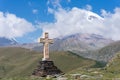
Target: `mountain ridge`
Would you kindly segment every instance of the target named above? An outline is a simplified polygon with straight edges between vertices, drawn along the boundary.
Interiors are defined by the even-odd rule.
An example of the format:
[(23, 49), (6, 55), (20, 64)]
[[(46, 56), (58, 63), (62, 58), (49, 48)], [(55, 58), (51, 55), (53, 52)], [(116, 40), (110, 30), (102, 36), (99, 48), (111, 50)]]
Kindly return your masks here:
[[(58, 38), (54, 39), (54, 44), (51, 44), (50, 46), (50, 50), (53, 51), (58, 51), (62, 50), (66, 51), (73, 50), (84, 50), (82, 51), (91, 50), (98, 49), (103, 47), (107, 45), (112, 42), (113, 42), (113, 40), (104, 38), (103, 36), (94, 34), (76, 33), (78, 34), (75, 34), (58, 39), (60, 38)], [(41, 51), (40, 44), (40, 46), (37, 46), (32, 49), (34, 50)]]
[[(113, 42), (113, 40), (105, 38), (103, 36), (95, 34), (82, 33), (78, 33), (76, 34), (70, 35), (65, 37), (57, 38), (54, 39), (54, 44), (50, 45), (50, 49), (53, 51), (58, 51), (62, 50), (66, 51), (74, 48), (75, 49), (87, 50), (91, 49), (89, 50), (93, 49), (97, 49), (105, 46), (112, 42)], [(6, 39), (12, 42), (10, 43), (4, 42), (4, 44), (1, 40), (0, 43), (1, 43), (5, 46), (12, 47), (21, 47), (34, 50), (41, 51), (40, 45), (41, 46), (43, 45), (39, 43), (22, 43), (24, 44), (15, 43), (15, 40), (12, 40)]]
[(0, 46), (4, 46), (13, 45), (17, 44), (17, 41), (15, 39), (11, 39), (3, 37), (0, 37)]
[(108, 45), (97, 50), (92, 50), (81, 52), (83, 51), (77, 51), (75, 50), (72, 52), (76, 53), (76, 54), (86, 58), (88, 58), (99, 61), (108, 62), (114, 57), (117, 53), (118, 52), (120, 51), (120, 41), (116, 41), (116, 42), (111, 43)]

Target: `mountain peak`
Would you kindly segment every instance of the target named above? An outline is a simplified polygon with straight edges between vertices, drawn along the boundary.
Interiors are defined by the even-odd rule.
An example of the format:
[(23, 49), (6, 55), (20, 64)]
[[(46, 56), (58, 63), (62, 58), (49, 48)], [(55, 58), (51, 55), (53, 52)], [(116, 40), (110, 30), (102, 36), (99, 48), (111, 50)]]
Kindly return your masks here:
[(92, 12), (88, 11), (86, 13), (88, 21), (89, 20), (104, 20), (102, 17)]

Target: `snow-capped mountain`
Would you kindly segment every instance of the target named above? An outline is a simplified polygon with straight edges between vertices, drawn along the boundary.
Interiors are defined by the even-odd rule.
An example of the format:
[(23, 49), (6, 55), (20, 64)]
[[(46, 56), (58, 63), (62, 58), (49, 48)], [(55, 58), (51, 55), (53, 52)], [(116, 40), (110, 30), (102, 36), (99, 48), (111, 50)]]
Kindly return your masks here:
[(105, 34), (103, 33), (104, 29), (106, 29), (103, 23), (104, 23), (105, 19), (99, 15), (93, 12), (89, 11), (76, 8), (73, 8), (71, 11), (65, 12), (62, 14), (56, 14), (56, 18), (55, 16), (56, 21), (54, 23), (50, 24), (50, 23), (43, 25), (42, 24), (43, 36), (45, 31), (46, 32), (47, 31), (49, 33), (50, 37), (55, 38), (62, 37), (60, 36), (64, 37), (70, 35), (72, 35), (78, 33), (88, 33), (93, 34), (91, 33), (100, 34)]
[(85, 13), (88, 20), (102, 20), (100, 21), (104, 20), (102, 17), (92, 12), (88, 11), (85, 12)]
[(5, 46), (17, 44), (17, 41), (13, 39), (9, 39), (4, 37), (0, 37), (0, 46)]

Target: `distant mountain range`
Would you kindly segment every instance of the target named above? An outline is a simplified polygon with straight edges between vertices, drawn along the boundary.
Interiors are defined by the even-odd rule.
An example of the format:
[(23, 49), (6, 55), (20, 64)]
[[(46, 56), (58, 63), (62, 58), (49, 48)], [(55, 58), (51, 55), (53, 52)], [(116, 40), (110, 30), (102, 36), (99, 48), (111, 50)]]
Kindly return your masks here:
[[(93, 50), (101, 48), (111, 43), (112, 41), (113, 43), (113, 40), (102, 37), (104, 36), (94, 34), (80, 33), (76, 34), (75, 34), (68, 36), (60, 38), (55, 38), (54, 40), (54, 44), (51, 44), (50, 46), (50, 50), (53, 51), (67, 51), (71, 50), (69, 51), (73, 50), (71, 51), (75, 50), (79, 50), (84, 51), (89, 50)], [(0, 46), (4, 46), (15, 47), (20, 47), (34, 50), (38, 51), (42, 51), (42, 44), (40, 43), (27, 43), (21, 44), (17, 43), (14, 39), (0, 38)]]
[[(76, 54), (81, 56), (87, 58), (93, 59), (99, 61), (103, 61), (108, 62), (108, 60), (112, 58), (116, 52), (120, 50), (120, 47), (119, 42), (114, 43), (114, 41), (110, 39), (104, 38), (103, 36), (95, 34), (79, 33), (77, 34), (76, 34), (68, 36), (62, 38), (58, 38), (54, 39), (54, 44), (51, 44), (50, 47), (50, 51), (69, 51)], [(20, 47), (28, 49), (42, 52), (43, 48), (43, 44), (39, 43), (28, 43), (20, 44), (18, 43), (13, 39), (0, 38), (0, 44), (1, 42), (0, 46), (15, 47)], [(117, 46), (119, 47), (116, 47)]]
[(0, 37), (0, 46), (3, 46), (14, 45), (18, 43), (13, 39), (9, 39), (4, 37)]
[[(120, 73), (120, 41), (114, 41), (110, 39), (107, 39), (101, 36), (102, 35), (90, 34), (82, 34), (78, 33), (80, 34), (76, 34), (68, 36), (58, 39), (59, 38), (54, 39), (54, 44), (51, 44), (50, 47), (50, 58), (55, 61), (56, 65), (60, 67), (63, 71), (71, 71), (75, 69), (79, 69), (88, 66), (88, 68), (85, 68), (85, 70), (92, 67), (92, 71), (93, 67), (100, 66), (102, 66), (102, 69), (98, 69), (103, 71), (100, 71), (111, 75), (111, 73), (115, 75), (112, 76), (119, 75)], [(42, 52), (43, 44), (37, 43), (29, 43), (21, 44), (17, 43), (14, 39), (0, 38), (1, 43), (0, 54), (0, 78), (8, 76), (16, 76), (20, 75), (22, 76), (26, 75), (30, 75), (35, 67), (37, 66), (37, 61), (39, 61), (42, 56)], [(21, 47), (23, 48), (18, 48)], [(26, 48), (28, 49), (23, 49)], [(37, 51), (32, 51), (35, 50)], [(41, 52), (36, 52), (39, 51)], [(88, 74), (88, 69), (87, 72)], [(21, 73), (16, 73), (19, 72)], [(104, 65), (104, 69), (103, 67)], [(83, 68), (82, 70), (84, 70)], [(5, 47), (6, 46), (8, 47)], [(96, 69), (95, 70), (96, 72)]]
[[(101, 48), (113, 42), (113, 40), (104, 38), (103, 36), (94, 34), (85, 34), (80, 33), (76, 34), (64, 37), (60, 39), (58, 38), (54, 39), (54, 44), (51, 44), (50, 46), (50, 50), (53, 51), (71, 51), (75, 50), (84, 51), (93, 50)], [(41, 51), (42, 47), (41, 45), (43, 44), (38, 45), (40, 46), (33, 47), (33, 50)]]
[(120, 41), (115, 41), (117, 42), (114, 42), (110, 44), (107, 46), (106, 46), (99, 50), (97, 52), (98, 56), (97, 54), (98, 57), (95, 59), (102, 61), (106, 61), (107, 62), (111, 60), (115, 55), (116, 57), (116, 55), (120, 50)]
[(86, 58), (94, 59), (95, 60), (105, 62), (109, 62), (117, 53), (118, 52), (120, 51), (120, 41), (116, 41), (116, 42), (111, 43), (108, 45), (99, 49), (93, 50), (83, 51), (77, 50), (71, 51), (74, 52), (76, 54)]

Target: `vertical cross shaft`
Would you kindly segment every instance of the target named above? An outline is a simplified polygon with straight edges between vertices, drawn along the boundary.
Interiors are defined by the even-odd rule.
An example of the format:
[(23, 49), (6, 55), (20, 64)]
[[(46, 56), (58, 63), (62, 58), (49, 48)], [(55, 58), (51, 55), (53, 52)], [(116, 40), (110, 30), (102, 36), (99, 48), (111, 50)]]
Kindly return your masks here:
[(40, 43), (43, 43), (44, 44), (43, 55), (43, 60), (49, 60), (49, 44), (52, 44), (53, 43), (53, 39), (49, 39), (49, 36), (47, 32), (46, 32), (44, 36), (46, 38), (40, 38)]

